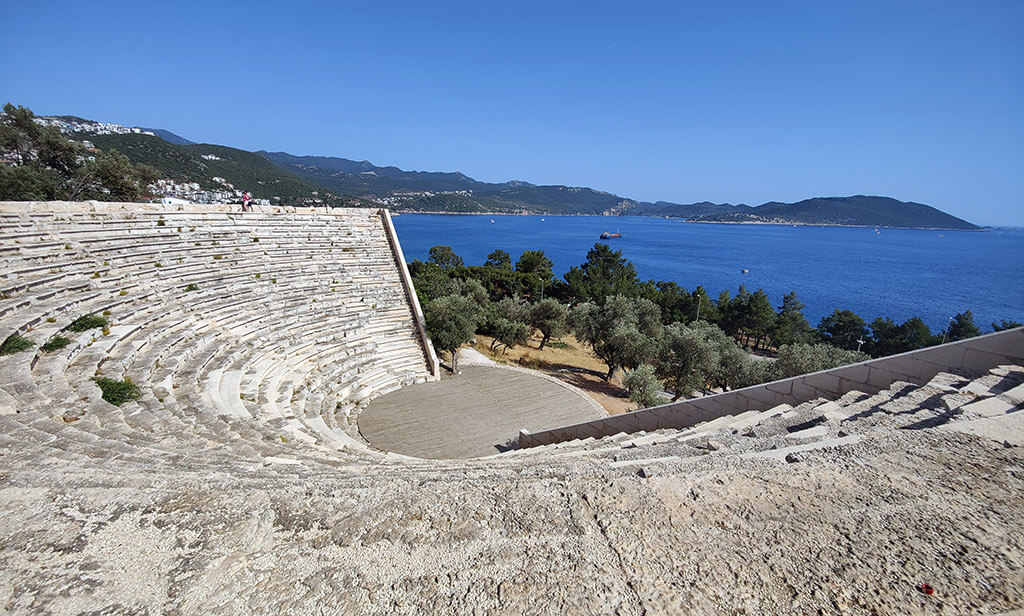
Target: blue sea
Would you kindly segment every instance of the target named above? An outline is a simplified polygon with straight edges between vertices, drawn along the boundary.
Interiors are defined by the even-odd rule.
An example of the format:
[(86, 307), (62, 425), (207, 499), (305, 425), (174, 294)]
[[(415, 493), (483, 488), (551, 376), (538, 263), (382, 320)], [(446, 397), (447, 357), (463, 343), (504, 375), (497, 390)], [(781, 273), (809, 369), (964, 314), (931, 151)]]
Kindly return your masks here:
[[(585, 261), (587, 251), (600, 241), (609, 244), (634, 264), (641, 280), (674, 281), (690, 291), (701, 284), (713, 299), (725, 288), (734, 295), (742, 283), (752, 292), (763, 287), (777, 308), (786, 292), (794, 291), (805, 306), (804, 314), (813, 325), (836, 308), (850, 309), (869, 322), (877, 317), (889, 317), (898, 323), (918, 315), (936, 332), (942, 332), (951, 316), (970, 308), (980, 329), (988, 331), (992, 322), (1005, 319), (1024, 322), (1024, 229), (994, 229), (970, 232), (798, 226), (699, 224), (679, 220), (632, 217), (558, 216), (500, 216), (404, 214), (393, 219), (407, 260), (427, 260), (429, 247), (448, 244), (470, 265), (483, 263), (489, 253), (498, 248), (510, 252), (514, 263), (525, 249), (543, 250), (553, 262), (556, 277)], [(599, 240), (600, 233), (621, 231), (622, 238)]]

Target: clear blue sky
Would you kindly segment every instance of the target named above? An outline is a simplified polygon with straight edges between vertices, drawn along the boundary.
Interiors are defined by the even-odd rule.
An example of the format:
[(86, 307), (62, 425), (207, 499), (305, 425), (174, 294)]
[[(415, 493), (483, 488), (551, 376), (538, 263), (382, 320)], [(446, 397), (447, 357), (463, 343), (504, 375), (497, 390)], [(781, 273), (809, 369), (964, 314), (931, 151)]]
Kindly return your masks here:
[(814, 196), (873, 194), (923, 202), (980, 224), (1024, 225), (1024, 1), (829, 2), (336, 2), (238, 3), (58, 2), (42, 0), (5, 6), (0, 52), (0, 98), (45, 114), (73, 114), (97, 120), (164, 128), (196, 141), (301, 154), (333, 155), (410, 169), (463, 172), (479, 180), (587, 186), (642, 200), (739, 202), (792, 201)]

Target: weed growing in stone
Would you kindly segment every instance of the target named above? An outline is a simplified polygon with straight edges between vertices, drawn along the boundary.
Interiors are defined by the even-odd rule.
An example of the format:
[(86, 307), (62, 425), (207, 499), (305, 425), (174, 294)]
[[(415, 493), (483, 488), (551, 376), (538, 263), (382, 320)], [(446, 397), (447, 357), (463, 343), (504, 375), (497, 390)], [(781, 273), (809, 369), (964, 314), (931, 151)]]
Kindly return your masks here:
[(198, 285), (194, 283), (189, 283), (185, 288), (184, 286), (184, 291), (187, 292), (195, 291), (199, 289)]
[(9, 355), (29, 349), (34, 346), (34, 343), (30, 340), (16, 334), (11, 334), (0, 346), (0, 355)]
[(105, 317), (89, 314), (78, 317), (68, 325), (67, 330), (74, 332), (82, 332), (91, 329), (105, 327), (110, 323)]
[(119, 406), (128, 401), (137, 399), (141, 396), (141, 392), (137, 386), (127, 379), (120, 381), (103, 377), (93, 377), (92, 379), (100, 388), (102, 392), (102, 399), (115, 406)]
[(68, 338), (59, 335), (55, 335), (42, 345), (41, 350), (45, 352), (50, 352), (62, 349), (68, 346), (72, 341)]

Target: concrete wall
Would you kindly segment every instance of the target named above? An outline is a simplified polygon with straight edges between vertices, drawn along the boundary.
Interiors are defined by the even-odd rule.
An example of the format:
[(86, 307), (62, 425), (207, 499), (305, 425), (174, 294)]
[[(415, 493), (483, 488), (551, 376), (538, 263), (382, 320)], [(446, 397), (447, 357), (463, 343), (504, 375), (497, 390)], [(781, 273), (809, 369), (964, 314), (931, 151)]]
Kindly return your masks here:
[(765, 410), (784, 403), (795, 405), (820, 397), (833, 399), (853, 390), (874, 394), (897, 380), (923, 385), (939, 372), (983, 373), (993, 367), (1003, 364), (1024, 365), (1024, 327), (974, 338), (764, 384), (705, 397), (684, 401), (536, 433), (520, 432), (519, 447), (529, 447), (581, 438), (606, 436), (622, 432), (630, 433), (668, 428), (685, 428), (723, 416), (754, 410)]

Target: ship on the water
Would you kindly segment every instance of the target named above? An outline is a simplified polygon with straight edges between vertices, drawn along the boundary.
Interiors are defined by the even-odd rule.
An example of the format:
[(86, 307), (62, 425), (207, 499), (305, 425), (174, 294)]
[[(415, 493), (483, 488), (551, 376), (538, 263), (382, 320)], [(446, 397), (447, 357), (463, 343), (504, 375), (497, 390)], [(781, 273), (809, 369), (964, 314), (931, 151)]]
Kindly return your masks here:
[(619, 232), (612, 233), (608, 232), (604, 232), (600, 234), (600, 239), (621, 238), (621, 233)]

